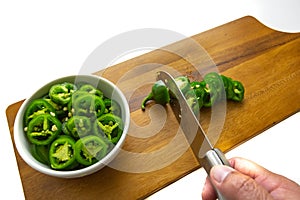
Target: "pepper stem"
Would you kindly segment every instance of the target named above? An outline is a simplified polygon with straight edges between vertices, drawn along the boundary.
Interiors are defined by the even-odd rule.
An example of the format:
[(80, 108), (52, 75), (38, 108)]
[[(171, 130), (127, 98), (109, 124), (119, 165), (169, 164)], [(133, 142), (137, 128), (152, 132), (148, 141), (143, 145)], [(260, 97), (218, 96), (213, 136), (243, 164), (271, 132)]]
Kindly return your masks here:
[(151, 93), (153, 92), (149, 93), (149, 95), (143, 99), (141, 106), (141, 108), (144, 112), (146, 104), (149, 100), (153, 100), (153, 93)]

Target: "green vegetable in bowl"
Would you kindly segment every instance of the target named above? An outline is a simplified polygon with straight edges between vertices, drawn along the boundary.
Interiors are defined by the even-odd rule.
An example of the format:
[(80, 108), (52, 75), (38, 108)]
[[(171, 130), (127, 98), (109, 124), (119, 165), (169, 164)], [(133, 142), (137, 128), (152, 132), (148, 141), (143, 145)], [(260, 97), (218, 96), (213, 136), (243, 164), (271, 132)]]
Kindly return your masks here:
[(64, 123), (63, 128), (63, 132), (67, 135), (71, 136), (76, 139), (78, 139), (87, 135), (91, 132), (92, 128), (92, 124), (91, 119), (85, 116), (72, 116), (68, 121)]
[(74, 163), (76, 163), (75, 154), (75, 141), (72, 137), (66, 136), (59, 136), (51, 145), (49, 151), (49, 157), (51, 168), (56, 169), (71, 169), (74, 165), (75, 167)]
[(52, 169), (63, 170), (79, 169), (93, 164), (105, 156), (119, 140), (123, 132), (123, 123), (120, 117), (122, 113), (119, 104), (115, 101), (103, 95), (103, 92), (89, 84), (83, 83), (76, 84), (66, 82), (53, 85), (44, 96), (31, 102), (26, 109), (23, 118), (24, 131), (28, 140), (31, 144), (31, 152), (34, 158), (44, 164), (49, 165)]
[(61, 83), (63, 84), (58, 84), (54, 85), (50, 88), (49, 95), (52, 101), (58, 104), (64, 105), (68, 103), (71, 99), (71, 97), (74, 92), (77, 89), (75, 85), (71, 83)]
[(102, 115), (104, 113), (105, 109), (105, 104), (102, 98), (96, 95), (90, 94), (91, 93), (87, 93), (82, 95), (81, 95), (74, 100), (72, 100), (72, 102), (75, 114), (77, 115), (93, 117), (98, 117)]
[(47, 113), (53, 115), (54, 117), (56, 112), (52, 105), (45, 100), (43, 99), (37, 99), (32, 101), (26, 110), (24, 116), (24, 120), (23, 120), (25, 125), (29, 125), (27, 124), (35, 117), (41, 114), (45, 114)]
[(58, 119), (53, 116), (49, 114), (41, 114), (35, 117), (29, 122), (27, 132), (26, 130), (28, 140), (32, 143), (38, 145), (47, 145), (51, 143), (57, 136), (61, 131), (61, 123)]
[(77, 141), (75, 145), (75, 157), (77, 161), (81, 164), (85, 166), (88, 166), (93, 164), (102, 159), (107, 153), (109, 145), (105, 142), (103, 138), (94, 135), (90, 135), (82, 138), (78, 140)]
[(121, 118), (112, 114), (108, 113), (99, 117), (97, 120), (97, 124), (101, 130), (113, 144), (116, 144), (122, 134), (123, 124)]

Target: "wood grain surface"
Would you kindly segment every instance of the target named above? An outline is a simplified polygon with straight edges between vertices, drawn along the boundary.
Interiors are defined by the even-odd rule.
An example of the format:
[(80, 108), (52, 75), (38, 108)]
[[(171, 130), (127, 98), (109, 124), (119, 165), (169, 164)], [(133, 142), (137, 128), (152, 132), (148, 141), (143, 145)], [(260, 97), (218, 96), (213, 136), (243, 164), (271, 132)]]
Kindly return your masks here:
[[(216, 69), (206, 55), (199, 54), (191, 45), (191, 39), (204, 48), (209, 54), (216, 65), (219, 72), (242, 82), (245, 87), (245, 100), (241, 103), (227, 102), (224, 122), (217, 137), (210, 136), (217, 147), (225, 152), (248, 140), (291, 115), (300, 110), (300, 34), (279, 32), (266, 27), (251, 16), (247, 16), (207, 31), (116, 65), (95, 73), (109, 79), (122, 89), (129, 102), (131, 114), (131, 126), (122, 151), (111, 164), (98, 172), (82, 178), (70, 179), (63, 179), (47, 176), (36, 171), (26, 164), (15, 151), (20, 174), (26, 199), (142, 199), (161, 189), (200, 167), (187, 142), (169, 106), (161, 107), (150, 103), (145, 112), (140, 110), (140, 104), (143, 98), (148, 94), (155, 79), (155, 74), (159, 69), (164, 69), (173, 73), (187, 75), (192, 81), (201, 79), (199, 71), (205, 73)], [(13, 141), (13, 127), (16, 114), (23, 101), (22, 100), (9, 106), (6, 114)], [(200, 122), (207, 131), (214, 128), (211, 109), (202, 109)]]

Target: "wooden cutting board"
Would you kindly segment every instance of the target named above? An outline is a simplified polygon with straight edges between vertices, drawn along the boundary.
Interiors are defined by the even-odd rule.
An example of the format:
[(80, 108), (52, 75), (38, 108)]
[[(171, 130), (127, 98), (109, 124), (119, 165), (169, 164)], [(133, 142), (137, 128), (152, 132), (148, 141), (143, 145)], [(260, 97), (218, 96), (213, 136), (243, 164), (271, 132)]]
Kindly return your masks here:
[[(195, 70), (187, 60), (187, 58), (192, 59), (201, 63), (201, 68), (209, 71), (211, 67), (208, 63), (202, 62), (203, 58), (191, 49), (187, 40), (182, 40), (166, 47), (174, 52), (181, 52), (181, 56), (159, 49), (113, 66), (103, 71), (95, 72), (96, 75), (100, 75), (116, 83), (127, 96), (130, 106), (132, 124), (123, 148), (124, 152), (117, 157), (112, 166), (108, 166), (96, 173), (82, 178), (72, 179), (63, 179), (51, 177), (35, 171), (24, 162), (16, 151), (15, 152), (26, 199), (142, 199), (161, 189), (200, 167), (191, 150), (187, 148), (187, 143), (183, 135), (179, 130), (177, 121), (168, 106), (164, 109), (150, 104), (144, 113), (140, 109), (140, 103), (150, 90), (151, 84), (138, 85), (142, 80), (155, 81), (155, 72), (167, 66), (183, 74), (188, 75), (191, 80), (198, 80)], [(266, 27), (250, 16), (247, 16), (191, 37), (197, 42), (204, 47), (213, 59), (221, 73), (228, 76), (241, 81), (244, 85), (246, 90), (244, 102), (240, 103), (228, 102), (224, 126), (216, 146), (225, 152), (246, 141), (298, 111), (300, 106), (300, 33), (291, 34), (275, 31)], [(6, 114), (13, 141), (13, 127), (16, 114), (23, 101), (22, 100), (9, 106)], [(201, 123), (206, 131), (210, 125), (211, 109), (201, 109)], [(159, 151), (170, 144), (174, 144), (175, 139), (177, 143), (168, 151)], [(145, 157), (132, 157), (132, 155), (145, 155)], [(155, 65), (150, 63), (160, 63)]]

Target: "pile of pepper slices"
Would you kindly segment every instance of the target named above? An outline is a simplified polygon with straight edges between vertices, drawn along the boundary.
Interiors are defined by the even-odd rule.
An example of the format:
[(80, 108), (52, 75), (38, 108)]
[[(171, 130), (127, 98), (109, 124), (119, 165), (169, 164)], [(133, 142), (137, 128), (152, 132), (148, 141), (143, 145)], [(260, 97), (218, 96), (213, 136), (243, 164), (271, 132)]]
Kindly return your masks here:
[(121, 136), (123, 131), (123, 124), (121, 118), (121, 110), (119, 104), (113, 100), (104, 96), (102, 91), (91, 85), (86, 83), (81, 83), (75, 84), (68, 82), (57, 84), (52, 86), (46, 95), (38, 99), (33, 100), (26, 109), (24, 116), (24, 130), (28, 139), (32, 146), (32, 155), (39, 161), (49, 166), (54, 169), (61, 170), (79, 169), (94, 164), (106, 155), (113, 147), (117, 143)]
[[(232, 78), (219, 74), (215, 72), (210, 72), (205, 75), (203, 81), (195, 81), (191, 82), (186, 76), (180, 76), (175, 78), (176, 83), (186, 98), (187, 102), (194, 112), (197, 113), (203, 107), (210, 107), (216, 103), (224, 99), (240, 102), (244, 99), (244, 92), (245, 90), (243, 85), (240, 81), (234, 80)], [(148, 101), (154, 100), (157, 104), (165, 105), (170, 102), (170, 91), (163, 82), (164, 81), (158, 80), (152, 87), (152, 89), (148, 96), (144, 98), (141, 105), (141, 109), (144, 110)]]

